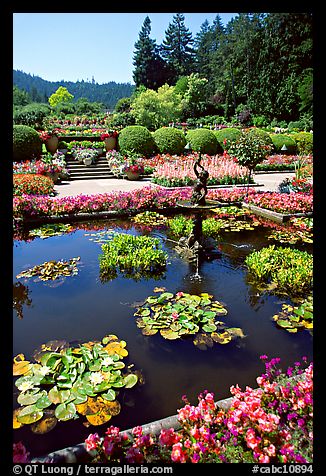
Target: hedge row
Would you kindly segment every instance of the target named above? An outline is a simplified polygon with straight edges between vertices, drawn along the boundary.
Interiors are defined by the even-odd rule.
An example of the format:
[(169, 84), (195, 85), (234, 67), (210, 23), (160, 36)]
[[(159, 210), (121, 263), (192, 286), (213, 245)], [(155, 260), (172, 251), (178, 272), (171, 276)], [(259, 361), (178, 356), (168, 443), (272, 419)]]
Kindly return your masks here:
[[(226, 128), (216, 131), (205, 129), (193, 129), (185, 133), (178, 129), (167, 127), (163, 127), (152, 133), (144, 126), (131, 125), (122, 129), (118, 137), (118, 147), (121, 153), (135, 152), (143, 156), (148, 157), (156, 153), (164, 153), (180, 155), (184, 152), (186, 144), (194, 151), (212, 155), (220, 153), (228, 149), (232, 142), (236, 141), (241, 133), (240, 129), (232, 128)], [(306, 132), (302, 132), (289, 135), (269, 133), (259, 128), (255, 128), (255, 132), (264, 138), (265, 143), (273, 146), (272, 153), (287, 153), (292, 155), (297, 153), (312, 154), (313, 148), (313, 138), (311, 133)], [(41, 154), (41, 142), (37, 132), (30, 127), (21, 125), (14, 125), (14, 140), (13, 147), (14, 161), (36, 158)]]

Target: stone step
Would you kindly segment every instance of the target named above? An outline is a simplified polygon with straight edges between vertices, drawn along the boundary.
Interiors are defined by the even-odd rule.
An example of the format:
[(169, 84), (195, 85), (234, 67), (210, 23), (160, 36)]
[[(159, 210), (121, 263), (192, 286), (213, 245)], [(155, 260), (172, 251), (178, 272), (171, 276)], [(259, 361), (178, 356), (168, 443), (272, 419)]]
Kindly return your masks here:
[(77, 164), (77, 165), (67, 167), (69, 171), (73, 170), (74, 171), (81, 171), (81, 172), (86, 170), (110, 170), (110, 169), (107, 165), (103, 164), (101, 164), (93, 166), (89, 166), (81, 165)]
[(90, 175), (84, 175), (70, 176), (69, 180), (71, 181), (78, 180), (92, 180), (107, 179), (111, 179), (116, 178), (112, 175), (106, 175), (103, 174), (94, 176)]

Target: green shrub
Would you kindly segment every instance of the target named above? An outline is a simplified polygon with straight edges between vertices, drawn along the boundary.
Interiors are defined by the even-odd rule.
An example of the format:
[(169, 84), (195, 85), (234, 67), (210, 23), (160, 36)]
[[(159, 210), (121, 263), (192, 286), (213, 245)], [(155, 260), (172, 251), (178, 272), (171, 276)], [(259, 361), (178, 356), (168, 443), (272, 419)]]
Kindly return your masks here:
[[(297, 153), (297, 146), (295, 141), (291, 136), (284, 134), (275, 134), (271, 133), (270, 136), (274, 146), (274, 151), (275, 153), (288, 154), (292, 155)], [(281, 150), (283, 146), (284, 145), (285, 145), (287, 149), (286, 151)]]
[(32, 103), (20, 108), (15, 111), (13, 116), (14, 124), (25, 125), (38, 129), (42, 128), (43, 121), (45, 117), (49, 115), (51, 111), (50, 107), (45, 104)]
[(299, 133), (295, 133), (291, 134), (291, 138), (293, 138), (296, 143), (298, 153), (305, 155), (308, 155), (313, 153), (313, 134), (309, 132), (297, 132)]
[(218, 143), (213, 131), (205, 129), (194, 129), (196, 130), (191, 130), (187, 132), (186, 138), (187, 142), (189, 142), (193, 151), (205, 153), (211, 155), (217, 154), (218, 148)]
[(146, 156), (153, 154), (156, 148), (154, 139), (150, 131), (144, 126), (132, 125), (133, 126), (128, 126), (122, 129), (118, 137), (118, 141), (119, 149), (122, 154), (125, 154), (130, 151)]
[(183, 152), (186, 144), (186, 140), (185, 136), (183, 132), (177, 129), (169, 127), (162, 127), (158, 129), (153, 133), (154, 139), (159, 152), (162, 153), (181, 155)]
[(20, 196), (23, 194), (32, 195), (49, 195), (54, 193), (54, 185), (53, 180), (45, 176), (37, 174), (13, 174), (13, 195)]
[[(231, 144), (231, 143), (236, 141), (236, 139), (240, 136), (241, 132), (240, 129), (229, 127), (230, 128), (226, 128), (216, 131), (214, 131), (215, 137), (217, 138), (218, 144), (218, 153), (222, 153), (226, 148), (226, 151)], [(223, 144), (226, 139), (226, 145)]]
[(249, 131), (250, 134), (260, 138), (266, 144), (264, 145), (271, 146), (273, 149), (273, 142), (269, 133), (262, 129), (261, 128), (253, 127), (254, 128), (250, 128)]
[(38, 133), (35, 129), (25, 125), (13, 125), (13, 161), (19, 162), (25, 160), (31, 160), (37, 158), (41, 155), (42, 151), (42, 143)]
[(255, 127), (264, 127), (268, 126), (269, 122), (268, 118), (264, 115), (253, 115), (252, 118), (252, 122)]

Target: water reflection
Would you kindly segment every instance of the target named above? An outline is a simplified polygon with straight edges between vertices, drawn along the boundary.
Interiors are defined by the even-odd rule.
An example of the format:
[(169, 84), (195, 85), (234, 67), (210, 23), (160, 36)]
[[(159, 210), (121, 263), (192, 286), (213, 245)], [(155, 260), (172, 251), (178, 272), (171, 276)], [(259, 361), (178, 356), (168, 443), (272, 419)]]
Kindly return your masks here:
[(30, 289), (22, 283), (21, 282), (17, 282), (13, 284), (13, 307), (16, 311), (18, 319), (23, 319), (23, 306), (31, 306), (32, 304), (32, 300), (30, 297)]

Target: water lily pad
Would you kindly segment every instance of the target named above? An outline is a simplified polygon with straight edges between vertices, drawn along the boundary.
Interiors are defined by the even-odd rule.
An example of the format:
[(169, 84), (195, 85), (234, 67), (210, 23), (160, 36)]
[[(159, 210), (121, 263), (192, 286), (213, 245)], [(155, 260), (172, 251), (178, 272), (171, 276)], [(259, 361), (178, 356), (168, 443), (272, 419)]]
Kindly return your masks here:
[(136, 374), (128, 374), (124, 379), (124, 384), (125, 388), (131, 388), (137, 383), (138, 379), (138, 378)]
[(209, 335), (201, 333), (198, 333), (194, 339), (193, 341), (194, 345), (200, 349), (201, 350), (207, 350), (208, 347), (212, 347), (213, 346), (213, 342), (211, 337)]
[(52, 410), (44, 412), (43, 418), (31, 425), (31, 430), (33, 433), (42, 435), (47, 433), (53, 429), (56, 425), (58, 421), (54, 414), (54, 410)]
[(106, 393), (102, 393), (101, 396), (102, 398), (106, 400), (111, 401), (115, 400), (116, 396), (116, 392), (112, 389), (109, 389)]
[(13, 429), (18, 429), (22, 427), (23, 425), (24, 424), (19, 421), (18, 422), (17, 416), (19, 413), (21, 409), (19, 408), (17, 409), (15, 409), (13, 413)]
[(17, 398), (17, 402), (21, 405), (23, 406), (27, 405), (31, 405), (37, 402), (40, 397), (45, 393), (37, 391), (40, 389), (34, 389), (34, 390), (26, 392), (21, 393)]
[(211, 336), (215, 343), (216, 342), (220, 344), (226, 344), (228, 343), (232, 340), (232, 336), (226, 331), (218, 333), (214, 332), (211, 335)]
[(35, 404), (31, 404), (33, 405), (29, 405), (25, 406), (18, 411), (16, 415), (18, 422), (25, 424), (30, 424), (35, 422), (39, 420), (43, 417), (43, 411), (37, 408)]
[(99, 412), (98, 414), (92, 415), (86, 415), (86, 418), (89, 423), (94, 426), (98, 426), (106, 423), (113, 417), (108, 413)]
[(55, 417), (60, 421), (66, 421), (72, 419), (76, 414), (76, 406), (71, 402), (69, 403), (62, 403), (57, 406), (55, 410)]
[(165, 338), (166, 339), (170, 340), (174, 340), (179, 338), (179, 333), (170, 329), (161, 329), (160, 332), (161, 336)]

